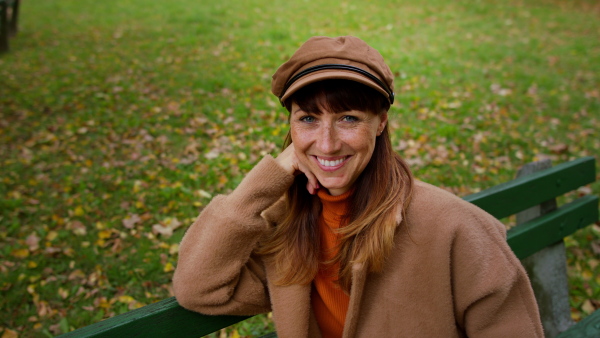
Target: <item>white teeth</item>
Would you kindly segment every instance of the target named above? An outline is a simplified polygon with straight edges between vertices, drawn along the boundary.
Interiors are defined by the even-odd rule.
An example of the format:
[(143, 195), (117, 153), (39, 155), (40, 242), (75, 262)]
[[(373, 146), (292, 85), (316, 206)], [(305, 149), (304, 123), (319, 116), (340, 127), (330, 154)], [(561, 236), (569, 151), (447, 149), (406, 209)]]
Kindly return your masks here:
[(340, 164), (344, 161), (344, 158), (333, 161), (325, 160), (318, 158), (317, 158), (320, 164), (327, 167), (332, 167), (336, 166)]

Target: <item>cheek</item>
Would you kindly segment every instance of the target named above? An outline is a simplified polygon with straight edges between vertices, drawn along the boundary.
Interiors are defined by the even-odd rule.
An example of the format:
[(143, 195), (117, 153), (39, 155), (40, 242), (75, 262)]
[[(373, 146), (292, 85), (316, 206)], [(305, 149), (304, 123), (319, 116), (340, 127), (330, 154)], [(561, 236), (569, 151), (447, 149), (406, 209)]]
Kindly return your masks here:
[(307, 148), (308, 144), (310, 143), (306, 133), (301, 132), (296, 128), (292, 127), (290, 131), (290, 133), (295, 150), (300, 153)]

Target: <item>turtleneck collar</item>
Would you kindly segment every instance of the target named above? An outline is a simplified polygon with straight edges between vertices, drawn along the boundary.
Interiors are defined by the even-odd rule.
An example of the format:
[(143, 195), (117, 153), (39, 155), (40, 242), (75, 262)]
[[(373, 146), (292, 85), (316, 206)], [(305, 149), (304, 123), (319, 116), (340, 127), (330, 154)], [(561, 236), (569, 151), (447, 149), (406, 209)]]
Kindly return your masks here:
[(340, 195), (334, 196), (330, 195), (326, 189), (319, 189), (317, 194), (321, 201), (323, 208), (323, 216), (332, 222), (335, 218), (338, 223), (341, 217), (345, 216), (347, 212), (351, 196), (353, 195), (354, 189), (350, 189), (350, 190)]

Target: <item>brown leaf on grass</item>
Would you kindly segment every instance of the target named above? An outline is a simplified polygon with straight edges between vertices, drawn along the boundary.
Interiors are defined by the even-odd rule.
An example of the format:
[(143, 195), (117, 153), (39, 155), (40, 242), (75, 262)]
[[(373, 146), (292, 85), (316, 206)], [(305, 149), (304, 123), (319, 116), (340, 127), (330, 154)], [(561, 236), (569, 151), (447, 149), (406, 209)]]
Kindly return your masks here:
[(189, 144), (185, 147), (184, 152), (185, 155), (199, 155), (199, 153), (198, 149), (201, 145), (194, 139), (191, 139)]
[(124, 219), (122, 221), (123, 226), (127, 228), (127, 229), (131, 229), (135, 226), (134, 225), (141, 221), (141, 219), (138, 214), (131, 214)]
[(592, 194), (592, 190), (591, 187), (587, 186), (583, 186), (577, 189), (577, 191), (579, 196), (591, 195)]
[(591, 245), (592, 250), (596, 256), (597, 255), (600, 256), (600, 242), (592, 242)]
[(19, 336), (17, 332), (9, 329), (7, 329), (9, 328), (5, 329), (3, 333), (1, 338), (18, 338), (18, 336)]
[(588, 314), (590, 314), (594, 312), (596, 310), (594, 306), (591, 301), (592, 300), (586, 299), (581, 307), (584, 312)]
[(81, 269), (77, 269), (77, 270), (72, 271), (69, 275), (67, 279), (70, 281), (76, 279), (84, 279), (86, 276), (82, 270)]
[(551, 152), (555, 154), (563, 154), (568, 152), (568, 150), (569, 146), (566, 144), (557, 144), (548, 147)]
[(173, 235), (173, 230), (169, 227), (164, 226), (160, 224), (155, 224), (152, 226), (152, 230), (154, 234), (159, 234), (167, 238), (168, 238)]
[(172, 235), (174, 230), (180, 227), (183, 224), (176, 218), (168, 218), (159, 224), (156, 224), (152, 226), (152, 230), (154, 234), (160, 234), (165, 237), (168, 238)]
[(62, 249), (61, 248), (53, 247), (47, 247), (44, 251), (45, 253), (49, 255), (54, 256), (62, 251)]
[(87, 230), (85, 226), (82, 222), (75, 220), (74, 220), (67, 225), (68, 229), (72, 230), (75, 235), (82, 236), (87, 234)]
[(37, 235), (36, 233), (31, 233), (26, 239), (25, 243), (28, 245), (30, 251), (34, 251), (38, 249), (39, 247), (39, 243), (40, 239)]
[(60, 323), (56, 323), (58, 324), (50, 325), (49, 328), (50, 332), (55, 335), (59, 335), (63, 332), (62, 331), (60, 327)]

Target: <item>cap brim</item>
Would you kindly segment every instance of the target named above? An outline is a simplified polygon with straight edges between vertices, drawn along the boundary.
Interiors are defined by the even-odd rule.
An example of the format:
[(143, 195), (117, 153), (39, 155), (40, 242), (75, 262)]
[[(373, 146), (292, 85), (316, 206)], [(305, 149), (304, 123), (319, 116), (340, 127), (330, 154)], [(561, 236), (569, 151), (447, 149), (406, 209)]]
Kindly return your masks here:
[(355, 72), (336, 69), (326, 69), (311, 73), (295, 81), (286, 91), (280, 99), (281, 102), (283, 102), (294, 93), (306, 85), (320, 81), (330, 79), (341, 79), (355, 81), (375, 89), (381, 93), (387, 98), (389, 99), (389, 94), (375, 82), (367, 77)]

